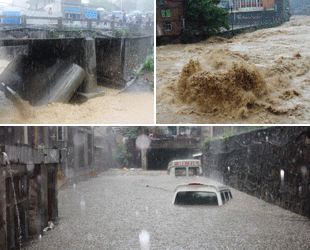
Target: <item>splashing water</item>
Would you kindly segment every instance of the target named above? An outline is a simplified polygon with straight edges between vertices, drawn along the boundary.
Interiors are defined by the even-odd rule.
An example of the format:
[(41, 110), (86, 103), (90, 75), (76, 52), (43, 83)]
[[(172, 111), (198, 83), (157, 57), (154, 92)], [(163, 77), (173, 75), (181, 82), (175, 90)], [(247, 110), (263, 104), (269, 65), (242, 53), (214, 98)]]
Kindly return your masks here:
[(4, 152), (3, 151), (3, 155), (9, 169), (9, 172), (11, 180), (13, 192), (14, 203), (16, 211), (17, 216), (18, 234), (18, 243), (19, 247), (21, 246), (21, 242), (22, 238), (21, 229), (20, 215), (17, 202), (16, 192), (13, 179), (13, 174), (9, 159), (8, 158), (7, 154)]
[(142, 230), (140, 234), (139, 235), (139, 239), (141, 250), (149, 250), (150, 248), (150, 235), (146, 230)]

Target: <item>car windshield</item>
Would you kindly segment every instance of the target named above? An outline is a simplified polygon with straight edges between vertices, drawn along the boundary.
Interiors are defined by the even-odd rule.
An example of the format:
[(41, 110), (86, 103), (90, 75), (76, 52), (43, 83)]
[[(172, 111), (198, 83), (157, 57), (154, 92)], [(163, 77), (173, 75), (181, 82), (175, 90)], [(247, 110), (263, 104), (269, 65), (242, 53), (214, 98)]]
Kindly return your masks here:
[(183, 192), (178, 192), (175, 199), (175, 204), (182, 205), (218, 205), (218, 201), (216, 193), (212, 192), (200, 191), (181, 191)]
[(186, 168), (175, 168), (175, 176), (186, 176)]
[(199, 167), (189, 167), (188, 172), (189, 172), (188, 175), (191, 176), (195, 176), (199, 174)]

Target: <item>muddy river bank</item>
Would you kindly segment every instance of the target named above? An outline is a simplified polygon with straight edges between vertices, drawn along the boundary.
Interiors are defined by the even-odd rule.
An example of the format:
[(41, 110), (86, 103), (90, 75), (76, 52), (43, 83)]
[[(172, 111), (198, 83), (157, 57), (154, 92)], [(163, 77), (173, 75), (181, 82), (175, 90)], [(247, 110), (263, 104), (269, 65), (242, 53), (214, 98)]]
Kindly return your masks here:
[(157, 47), (157, 82), (156, 111), (157, 123), (201, 123), (258, 124), (296, 124), (309, 123), (310, 93), (310, 17), (304, 16), (293, 16), (289, 22), (275, 28), (260, 30), (250, 33), (239, 35), (231, 39), (213, 37), (205, 41), (195, 44), (185, 44), (169, 45)]
[[(150, 80), (142, 76), (135, 82), (135, 88), (132, 87), (125, 91), (119, 93), (120, 89), (101, 87), (104, 91), (106, 95), (92, 99), (84, 103), (80, 104), (74, 104), (54, 103), (42, 106), (34, 107), (23, 101), (17, 105), (8, 100), (0, 90), (0, 123), (5, 124), (138, 124), (154, 124), (154, 95), (153, 91), (150, 87)], [(0, 60), (0, 71), (2, 72), (9, 62), (5, 60)]]

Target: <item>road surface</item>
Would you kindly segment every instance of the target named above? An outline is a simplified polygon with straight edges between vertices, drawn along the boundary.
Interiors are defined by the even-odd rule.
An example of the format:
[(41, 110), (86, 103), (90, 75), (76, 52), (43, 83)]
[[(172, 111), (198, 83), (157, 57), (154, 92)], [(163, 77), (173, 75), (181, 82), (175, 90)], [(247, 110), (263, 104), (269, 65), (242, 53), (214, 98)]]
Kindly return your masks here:
[[(59, 191), (59, 223), (54, 230), (49, 231), (42, 237), (36, 239), (23, 249), (53, 249), (57, 250), (86, 249), (140, 249), (139, 235), (143, 232), (149, 236), (149, 244), (145, 249), (168, 249), (172, 250), (191, 249), (310, 249), (310, 223), (308, 219), (233, 189), (232, 190), (233, 199), (221, 207), (191, 206), (177, 206), (171, 204), (175, 187), (179, 183), (188, 181), (180, 178), (177, 179), (167, 175), (165, 171), (150, 171), (146, 172), (137, 170), (133, 171), (114, 170), (102, 173), (96, 178), (70, 186), (66, 189)], [(210, 181), (203, 177), (195, 177), (189, 181)]]

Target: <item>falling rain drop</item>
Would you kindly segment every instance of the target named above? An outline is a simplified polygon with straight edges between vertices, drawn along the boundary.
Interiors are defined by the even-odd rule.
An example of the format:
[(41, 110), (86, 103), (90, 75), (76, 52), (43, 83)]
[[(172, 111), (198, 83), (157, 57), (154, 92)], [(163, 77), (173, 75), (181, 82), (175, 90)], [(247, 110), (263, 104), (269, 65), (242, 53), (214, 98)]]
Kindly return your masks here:
[(305, 176), (307, 172), (307, 167), (303, 166), (301, 167), (301, 171), (303, 175), (304, 176)]
[(299, 194), (303, 193), (302, 192), (302, 186), (299, 186)]
[(149, 148), (151, 142), (150, 141), (150, 140), (146, 135), (142, 134), (143, 135), (139, 135), (136, 140), (136, 146), (141, 149), (145, 149)]
[(137, 217), (139, 214), (139, 212), (137, 211), (135, 213)]
[(281, 178), (281, 182), (283, 185), (284, 181), (284, 177), (285, 173), (284, 170), (281, 169), (280, 174)]
[(56, 150), (51, 150), (50, 153), (50, 157), (54, 159), (56, 159), (57, 155), (57, 154)]
[(35, 164), (27, 164), (27, 170), (28, 172), (32, 172), (33, 171), (35, 166), (33, 165)]
[(139, 239), (141, 250), (149, 250), (150, 248), (150, 235), (146, 230), (142, 230), (140, 234), (139, 235)]
[(85, 210), (86, 203), (85, 202), (83, 198), (82, 198), (80, 202), (81, 208), (83, 210)]

